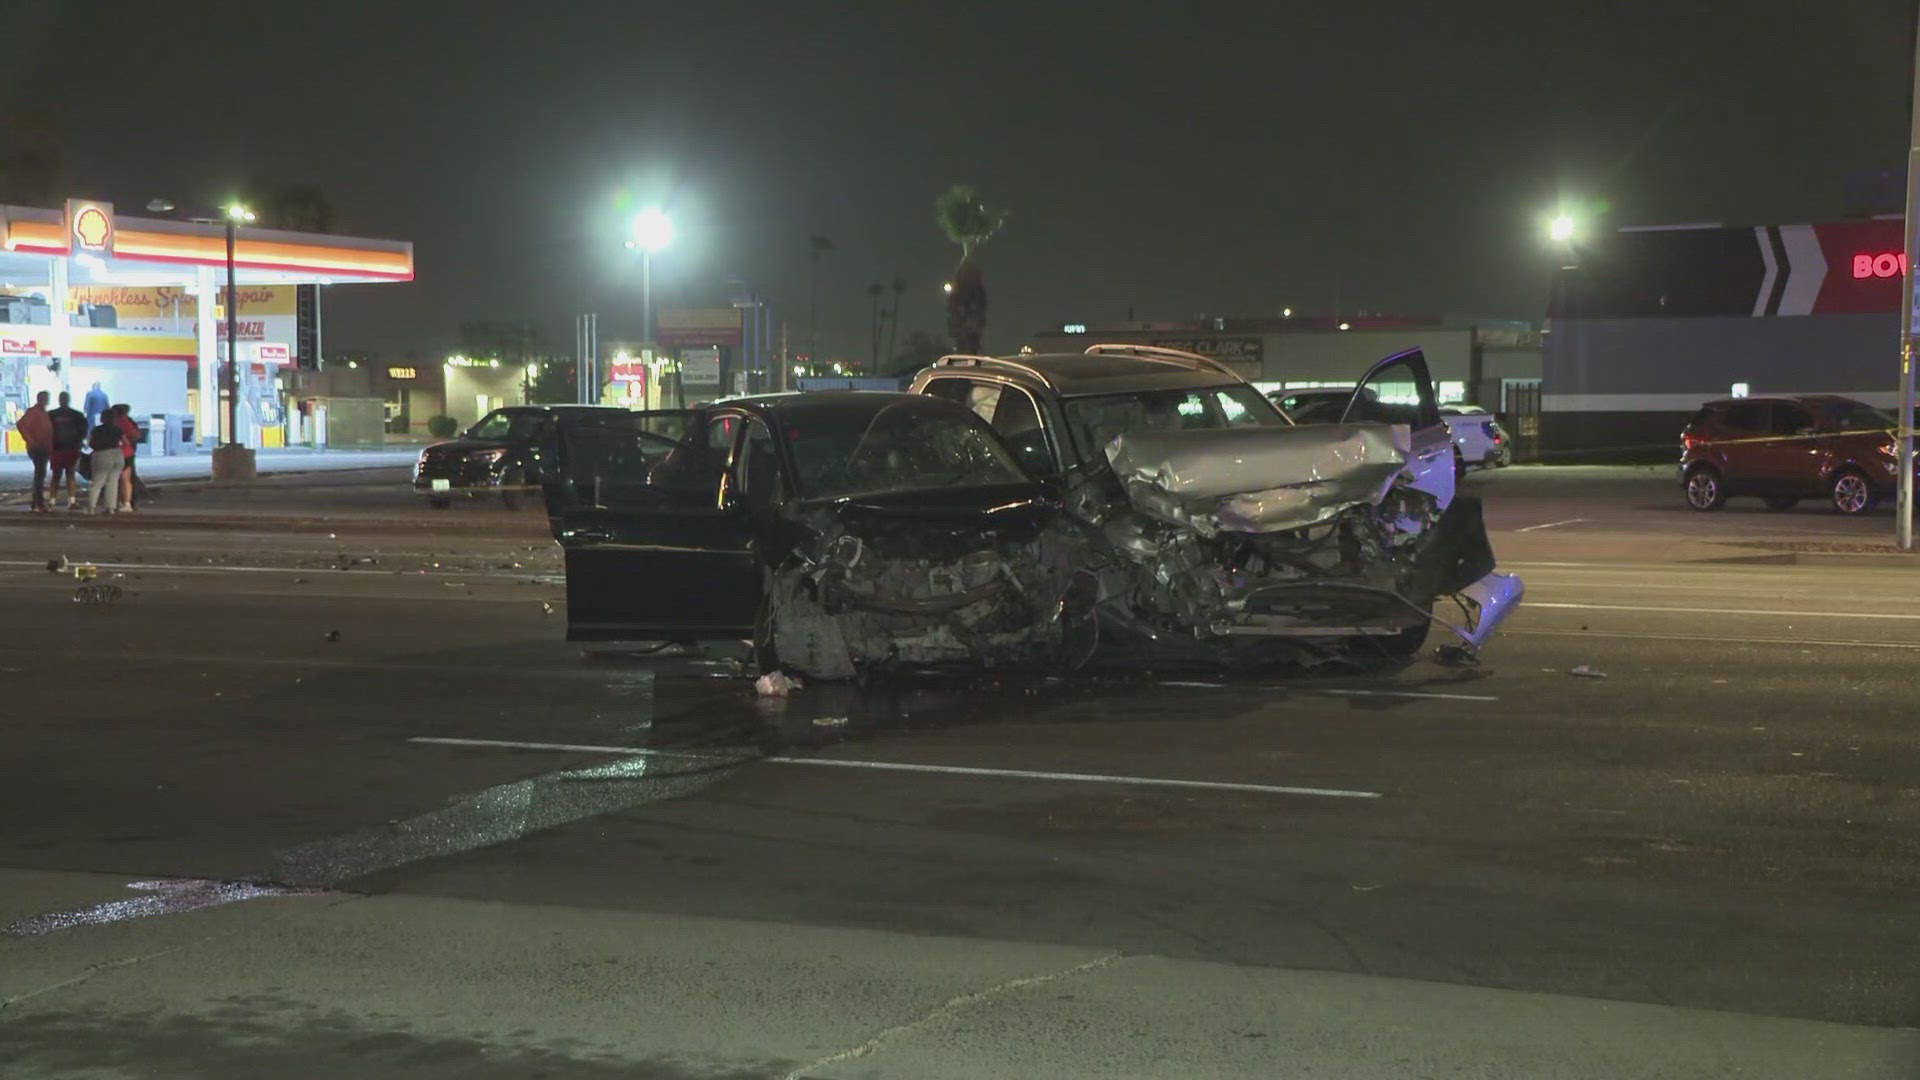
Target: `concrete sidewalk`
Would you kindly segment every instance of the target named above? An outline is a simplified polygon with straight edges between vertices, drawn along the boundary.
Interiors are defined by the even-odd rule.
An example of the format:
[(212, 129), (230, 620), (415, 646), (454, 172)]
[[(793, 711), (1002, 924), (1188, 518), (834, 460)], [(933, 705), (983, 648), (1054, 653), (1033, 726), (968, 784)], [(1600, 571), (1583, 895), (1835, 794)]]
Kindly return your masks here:
[[(407, 466), (412, 465), (419, 455), (419, 447), (402, 447), (360, 450), (315, 450), (304, 448), (267, 449), (257, 452), (257, 464), (260, 475)], [(148, 482), (210, 479), (211, 456), (203, 452), (171, 456), (138, 455), (137, 467), (141, 477)], [(0, 457), (0, 490), (24, 490), (31, 488), (32, 464), (24, 455)]]

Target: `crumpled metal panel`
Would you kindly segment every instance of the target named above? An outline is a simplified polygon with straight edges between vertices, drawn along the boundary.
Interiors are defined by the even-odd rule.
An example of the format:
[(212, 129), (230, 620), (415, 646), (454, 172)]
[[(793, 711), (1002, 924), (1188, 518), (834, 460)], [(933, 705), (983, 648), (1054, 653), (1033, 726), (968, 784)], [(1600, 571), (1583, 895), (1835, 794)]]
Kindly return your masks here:
[(1404, 425), (1344, 424), (1119, 435), (1106, 450), (1138, 511), (1210, 534), (1220, 531), (1269, 532), (1299, 528), (1323, 521), (1352, 505), (1378, 503), (1410, 457), (1412, 435)]

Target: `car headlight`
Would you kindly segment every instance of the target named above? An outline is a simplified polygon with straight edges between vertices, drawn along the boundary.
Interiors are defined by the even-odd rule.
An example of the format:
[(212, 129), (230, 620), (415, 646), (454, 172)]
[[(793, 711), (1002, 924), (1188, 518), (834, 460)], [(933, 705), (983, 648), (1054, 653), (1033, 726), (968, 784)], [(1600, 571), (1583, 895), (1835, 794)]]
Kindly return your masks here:
[(505, 448), (491, 449), (471, 452), (467, 456), (468, 461), (475, 464), (491, 465), (500, 461), (508, 453)]

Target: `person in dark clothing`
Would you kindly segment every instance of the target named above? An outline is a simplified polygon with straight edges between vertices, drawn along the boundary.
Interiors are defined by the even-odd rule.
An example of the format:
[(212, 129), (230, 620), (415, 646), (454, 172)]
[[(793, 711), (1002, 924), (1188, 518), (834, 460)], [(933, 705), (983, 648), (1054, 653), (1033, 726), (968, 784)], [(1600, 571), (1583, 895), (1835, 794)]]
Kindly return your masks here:
[(120, 477), (118, 510), (131, 512), (135, 506), (135, 498), (139, 484), (135, 471), (135, 453), (141, 434), (140, 428), (130, 415), (130, 406), (121, 402), (110, 407), (103, 422), (114, 424), (123, 436), (121, 446), (124, 457), (124, 463)]
[(70, 393), (63, 391), (58, 394), (58, 407), (49, 411), (48, 416), (51, 428), (51, 448), (49, 457), (52, 473), (52, 489), (56, 498), (62, 475), (65, 475), (69, 510), (79, 510), (77, 472), (82, 445), (86, 440), (89, 428), (85, 416), (70, 406)]

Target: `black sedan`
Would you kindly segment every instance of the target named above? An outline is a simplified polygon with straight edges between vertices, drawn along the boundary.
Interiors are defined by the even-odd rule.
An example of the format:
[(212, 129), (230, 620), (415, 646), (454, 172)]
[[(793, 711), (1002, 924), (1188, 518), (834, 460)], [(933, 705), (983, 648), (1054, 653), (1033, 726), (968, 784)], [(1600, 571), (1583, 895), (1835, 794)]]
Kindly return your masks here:
[(629, 411), (611, 407), (572, 405), (530, 405), (493, 410), (457, 438), (423, 448), (414, 470), (412, 485), (435, 508), (444, 509), (458, 496), (498, 495), (508, 509), (515, 509), (523, 498), (538, 498), (552, 443), (560, 428), (598, 415), (625, 416)]

